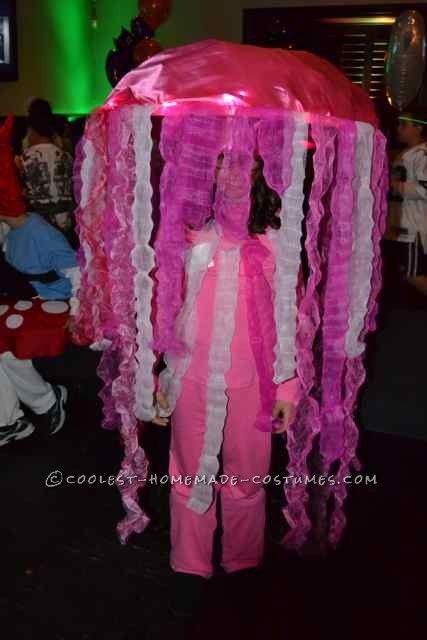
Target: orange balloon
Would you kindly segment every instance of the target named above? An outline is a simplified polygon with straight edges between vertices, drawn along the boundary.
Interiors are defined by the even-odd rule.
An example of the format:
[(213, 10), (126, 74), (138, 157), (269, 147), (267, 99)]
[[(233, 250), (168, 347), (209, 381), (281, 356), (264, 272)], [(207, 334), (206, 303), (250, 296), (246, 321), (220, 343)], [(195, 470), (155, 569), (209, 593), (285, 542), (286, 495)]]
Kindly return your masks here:
[(153, 39), (148, 38), (143, 40), (136, 44), (133, 50), (133, 61), (136, 66), (138, 66), (161, 51), (162, 51), (162, 47), (157, 41)]
[(154, 31), (169, 18), (171, 8), (172, 0), (139, 0), (139, 15)]

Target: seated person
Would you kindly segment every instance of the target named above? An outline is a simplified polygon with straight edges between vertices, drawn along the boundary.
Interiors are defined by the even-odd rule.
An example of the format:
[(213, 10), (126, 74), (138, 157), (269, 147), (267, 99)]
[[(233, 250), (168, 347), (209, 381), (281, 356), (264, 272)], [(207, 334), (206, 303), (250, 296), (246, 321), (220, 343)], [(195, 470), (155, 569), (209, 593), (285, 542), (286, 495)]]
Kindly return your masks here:
[(17, 165), (24, 185), (29, 210), (39, 213), (68, 236), (70, 240), (74, 241), (73, 228), (74, 224), (73, 213), (75, 206), (73, 195), (73, 161), (72, 156), (58, 145), (60, 139), (55, 132), (55, 121), (48, 101), (37, 99), (30, 102), (28, 117), (27, 147), (17, 161)]
[[(45, 300), (65, 300), (70, 298), (71, 316), (75, 315), (78, 303), (75, 296), (79, 283), (79, 270), (74, 252), (62, 234), (37, 214), (27, 213), (16, 171), (10, 140), (12, 126), (10, 118), (0, 130), (0, 223), (4, 223), (9, 229), (3, 243), (4, 261), (0, 263), (0, 295), (21, 296), (22, 292), (17, 285), (25, 283), (30, 289), (26, 292)], [(64, 424), (67, 393), (66, 387), (51, 385), (46, 382), (35, 369), (31, 360), (18, 359), (9, 351), (0, 353), (0, 446), (29, 436), (35, 428), (25, 417), (20, 407), (20, 402), (26, 405), (36, 414), (46, 414), (51, 435), (60, 430)]]

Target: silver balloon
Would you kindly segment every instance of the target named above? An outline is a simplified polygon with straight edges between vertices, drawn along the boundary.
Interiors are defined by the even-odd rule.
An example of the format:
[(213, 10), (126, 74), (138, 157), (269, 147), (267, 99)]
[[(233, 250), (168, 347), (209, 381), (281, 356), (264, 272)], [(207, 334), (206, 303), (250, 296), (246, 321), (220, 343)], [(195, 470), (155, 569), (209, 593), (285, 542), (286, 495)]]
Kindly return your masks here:
[(393, 27), (389, 45), (386, 63), (386, 89), (389, 102), (400, 111), (406, 108), (417, 96), (423, 83), (426, 51), (426, 41), (424, 19), (418, 11), (410, 10), (403, 13), (398, 17)]

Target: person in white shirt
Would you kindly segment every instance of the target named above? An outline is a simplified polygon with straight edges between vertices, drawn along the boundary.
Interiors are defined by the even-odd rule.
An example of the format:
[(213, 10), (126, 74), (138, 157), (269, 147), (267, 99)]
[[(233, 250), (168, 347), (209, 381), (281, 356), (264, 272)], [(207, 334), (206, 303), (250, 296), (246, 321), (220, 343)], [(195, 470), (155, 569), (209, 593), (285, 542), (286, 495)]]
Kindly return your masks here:
[(391, 242), (394, 255), (399, 267), (400, 272), (410, 283), (415, 284), (418, 278), (427, 276), (427, 119), (418, 113), (404, 113), (399, 118), (398, 133), (398, 140), (404, 147), (394, 160), (391, 169), (391, 177), (389, 198), (390, 202), (386, 239)]
[[(45, 300), (61, 300), (70, 299), (70, 314), (73, 319), (78, 309), (77, 293), (80, 274), (75, 253), (61, 233), (36, 214), (29, 215), (15, 167), (11, 142), (13, 118), (9, 117), (0, 128), (0, 220), (2, 244), (0, 248), (0, 308), (0, 315), (6, 312), (8, 305), (1, 305), (2, 294), (13, 297), (23, 295), (19, 289), (23, 280), (29, 290), (29, 298), (39, 297)], [(44, 380), (35, 368), (31, 360), (18, 358), (10, 351), (0, 348), (0, 447), (17, 440), (21, 440), (33, 434), (34, 426), (21, 409), (21, 402), (36, 414), (45, 416), (50, 435), (57, 433), (64, 424), (66, 416), (67, 389), (61, 385), (53, 385)], [(9, 229), (8, 233), (4, 233), (5, 224)]]
[(37, 213), (66, 233), (71, 227), (75, 205), (73, 195), (73, 157), (59, 146), (61, 140), (55, 132), (55, 122), (49, 103), (41, 99), (34, 99), (29, 106), (28, 123), (27, 147), (16, 161), (24, 187), (29, 210)]

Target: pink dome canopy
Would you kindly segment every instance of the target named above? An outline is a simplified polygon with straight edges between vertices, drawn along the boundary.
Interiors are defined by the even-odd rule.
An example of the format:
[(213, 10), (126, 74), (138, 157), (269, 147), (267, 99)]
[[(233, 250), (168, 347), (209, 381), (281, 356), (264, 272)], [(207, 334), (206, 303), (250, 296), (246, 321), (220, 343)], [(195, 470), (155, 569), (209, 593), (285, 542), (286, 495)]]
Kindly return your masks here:
[(110, 95), (107, 105), (113, 107), (130, 98), (144, 104), (160, 105), (157, 114), (176, 109), (208, 109), (215, 112), (229, 113), (237, 109), (277, 109), (312, 113), (370, 123), (377, 127), (378, 123), (374, 107), (367, 94), (348, 79), (341, 71), (325, 60), (308, 52), (256, 47), (212, 40), (207, 40), (198, 43), (167, 50), (155, 56), (125, 76)]

